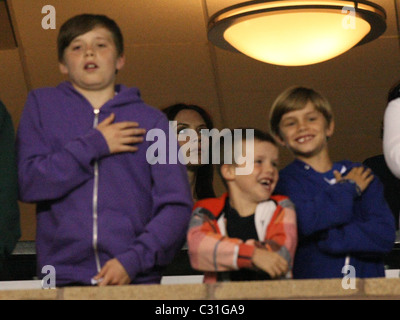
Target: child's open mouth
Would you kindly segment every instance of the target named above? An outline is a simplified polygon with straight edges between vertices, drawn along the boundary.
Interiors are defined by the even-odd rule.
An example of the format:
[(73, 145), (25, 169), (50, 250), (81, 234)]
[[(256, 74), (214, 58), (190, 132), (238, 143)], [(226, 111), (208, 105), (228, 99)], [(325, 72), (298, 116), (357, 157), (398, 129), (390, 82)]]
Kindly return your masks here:
[(259, 181), (263, 186), (264, 187), (269, 189), (272, 184), (272, 179), (266, 178), (267, 179), (262, 179)]
[(98, 68), (98, 66), (96, 64), (92, 63), (87, 63), (86, 65), (85, 63), (84, 69), (87, 70), (93, 70)]
[(303, 136), (295, 140), (298, 141), (296, 142), (303, 143), (309, 141), (314, 137), (311, 135), (306, 135), (308, 136)]

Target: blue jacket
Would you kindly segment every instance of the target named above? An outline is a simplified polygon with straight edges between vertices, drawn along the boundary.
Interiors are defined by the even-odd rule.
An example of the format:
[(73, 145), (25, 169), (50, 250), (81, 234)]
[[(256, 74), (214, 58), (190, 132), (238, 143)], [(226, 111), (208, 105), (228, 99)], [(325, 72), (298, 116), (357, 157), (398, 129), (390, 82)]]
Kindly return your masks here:
[(300, 160), (296, 160), (280, 171), (280, 178), (276, 189), (276, 193), (288, 195), (294, 203), (296, 208), (299, 242), (295, 256), (293, 272), (294, 278), (342, 278), (345, 274), (341, 272), (346, 261), (355, 268), (355, 276), (359, 278), (374, 277), (381, 277), (385, 276), (383, 257), (393, 249), (395, 238), (395, 224), (393, 216), (384, 198), (383, 187), (379, 179), (375, 178), (360, 197), (353, 183), (345, 183), (329, 184), (324, 178), (333, 178), (333, 169), (342, 170), (344, 176), (350, 169), (361, 164), (345, 161), (336, 162), (330, 172), (323, 174), (317, 172)]
[[(21, 201), (37, 203), (37, 235), (36, 242), (39, 276), (44, 276), (41, 272), (43, 266), (52, 265), (56, 271), (56, 286), (72, 283), (90, 284), (92, 279), (109, 259), (117, 258), (127, 271), (133, 283), (157, 283), (161, 280), (160, 269), (169, 263), (184, 243), (192, 206), (192, 200), (185, 166), (181, 164), (150, 164), (148, 160), (154, 160), (156, 152), (146, 155), (147, 149), (155, 142), (146, 140), (138, 145), (139, 151), (131, 153), (110, 154), (104, 136), (93, 127), (114, 112), (116, 121), (135, 121), (148, 132), (152, 129), (159, 128), (165, 133), (166, 139), (158, 140), (160, 146), (165, 146), (166, 159), (169, 160), (169, 123), (162, 112), (143, 103), (137, 88), (128, 88), (122, 85), (116, 86), (117, 95), (103, 106), (97, 116), (89, 102), (66, 81), (54, 88), (42, 88), (30, 92), (21, 118), (17, 136), (20, 194)], [(177, 153), (177, 142), (175, 136), (170, 139), (176, 145), (170, 149)], [(158, 156), (164, 156), (160, 148)]]

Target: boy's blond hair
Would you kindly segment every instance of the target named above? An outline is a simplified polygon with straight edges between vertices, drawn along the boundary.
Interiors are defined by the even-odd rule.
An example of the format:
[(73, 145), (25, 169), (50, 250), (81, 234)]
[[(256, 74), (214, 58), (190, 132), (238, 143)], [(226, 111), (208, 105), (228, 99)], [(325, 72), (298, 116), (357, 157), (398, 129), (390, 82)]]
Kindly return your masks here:
[(311, 102), (319, 112), (323, 114), (329, 126), (333, 118), (332, 110), (329, 102), (325, 97), (313, 89), (300, 86), (293, 86), (295, 87), (290, 87), (281, 93), (274, 102), (270, 111), (270, 130), (273, 135), (281, 138), (280, 134), (279, 125), (283, 115), (289, 112), (303, 109), (308, 102)]

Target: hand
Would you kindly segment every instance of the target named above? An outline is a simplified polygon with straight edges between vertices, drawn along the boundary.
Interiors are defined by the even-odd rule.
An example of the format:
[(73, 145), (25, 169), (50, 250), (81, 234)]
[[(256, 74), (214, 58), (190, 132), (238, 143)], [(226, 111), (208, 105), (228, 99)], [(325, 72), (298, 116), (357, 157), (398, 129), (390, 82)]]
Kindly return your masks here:
[(97, 286), (115, 285), (119, 285), (130, 284), (131, 280), (125, 269), (122, 265), (118, 260), (114, 258), (108, 261), (93, 279), (99, 281)]
[(110, 116), (105, 119), (98, 125), (96, 129), (100, 131), (103, 135), (106, 141), (109, 148), (111, 154), (115, 153), (128, 152), (134, 152), (138, 150), (138, 147), (133, 145), (144, 141), (143, 135), (145, 134), (146, 130), (138, 127), (140, 125), (136, 122), (127, 121), (114, 123), (115, 118), (115, 114), (111, 114)]
[(258, 268), (264, 271), (270, 275), (272, 279), (277, 278), (284, 275), (288, 272), (288, 264), (286, 260), (278, 254), (278, 253), (261, 248), (255, 248), (255, 250), (252, 259), (253, 264)]
[(353, 180), (357, 185), (360, 189), (361, 192), (363, 192), (373, 180), (374, 176), (372, 173), (371, 169), (361, 166), (360, 167), (356, 167), (352, 168), (348, 174), (345, 176), (343, 178), (339, 172), (335, 170), (334, 173), (337, 182), (344, 180)]

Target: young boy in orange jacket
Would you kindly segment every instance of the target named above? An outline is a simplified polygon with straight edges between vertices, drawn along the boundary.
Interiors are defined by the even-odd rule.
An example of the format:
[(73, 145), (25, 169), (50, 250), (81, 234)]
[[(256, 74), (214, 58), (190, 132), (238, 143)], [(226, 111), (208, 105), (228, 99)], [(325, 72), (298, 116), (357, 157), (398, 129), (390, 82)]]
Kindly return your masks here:
[[(291, 271), (297, 240), (297, 232), (295, 210), (290, 200), (284, 196), (271, 196), (278, 180), (278, 148), (272, 136), (258, 130), (254, 130), (254, 138), (242, 135), (242, 139), (231, 139), (232, 144), (228, 145), (225, 139), (221, 139), (221, 155), (218, 170), (228, 190), (222, 197), (200, 200), (195, 204), (187, 237), (191, 264), (193, 268), (205, 272), (204, 282), (264, 280), (285, 277), (291, 277)], [(232, 156), (222, 158), (227, 147), (233, 149), (232, 154), (236, 154), (237, 149), (242, 150), (250, 139), (254, 148), (246, 148), (246, 162), (238, 165), (239, 161), (233, 161)], [(239, 174), (238, 169), (246, 167), (249, 161), (254, 161), (254, 168), (250, 174)], [(247, 133), (248, 129), (242, 132)]]

